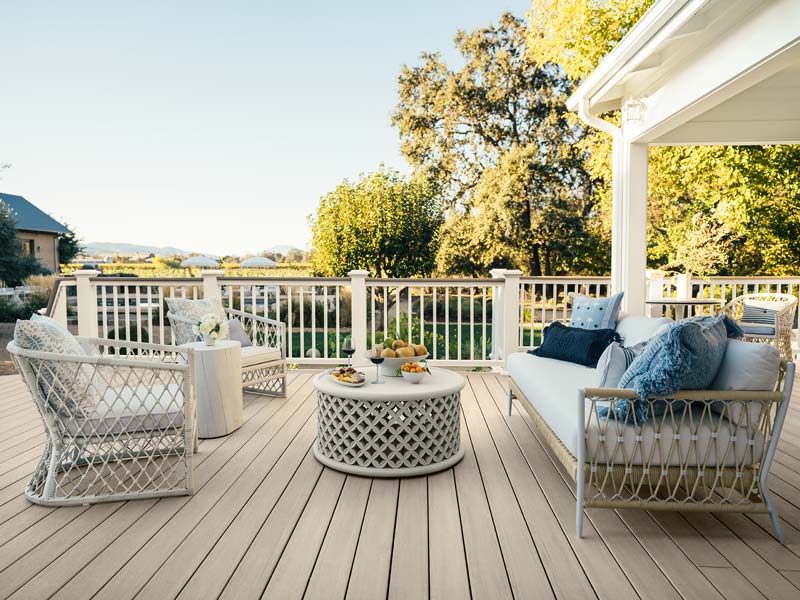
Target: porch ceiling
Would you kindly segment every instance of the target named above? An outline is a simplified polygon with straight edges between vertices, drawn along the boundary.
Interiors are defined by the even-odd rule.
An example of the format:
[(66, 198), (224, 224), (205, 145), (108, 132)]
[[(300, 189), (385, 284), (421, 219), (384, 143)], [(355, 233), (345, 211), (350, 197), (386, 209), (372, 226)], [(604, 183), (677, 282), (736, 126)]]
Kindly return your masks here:
[(646, 107), (644, 121), (638, 125), (626, 125), (624, 135), (628, 141), (658, 145), (796, 143), (800, 141), (800, 103), (796, 102), (800, 88), (800, 3), (793, 0), (754, 2), (750, 0), (659, 0), (575, 92), (568, 102), (571, 109), (585, 102), (593, 114), (619, 109), (628, 98), (644, 101)]

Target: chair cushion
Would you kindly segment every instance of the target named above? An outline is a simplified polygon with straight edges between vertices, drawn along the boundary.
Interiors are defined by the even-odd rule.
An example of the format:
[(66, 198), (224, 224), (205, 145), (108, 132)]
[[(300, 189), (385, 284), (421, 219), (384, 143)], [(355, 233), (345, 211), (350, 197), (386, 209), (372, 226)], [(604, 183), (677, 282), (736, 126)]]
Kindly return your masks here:
[(67, 430), (73, 436), (86, 436), (109, 435), (173, 429), (181, 429), (184, 423), (183, 402), (182, 392), (177, 384), (161, 385), (148, 385), (140, 384), (134, 388), (126, 387), (120, 389), (108, 388), (92, 411), (81, 417), (61, 420)]
[(220, 299), (216, 298), (191, 299), (183, 298), (167, 297), (166, 300), (169, 311), (178, 316), (189, 319), (196, 323), (200, 321), (202, 317), (208, 314), (215, 314), (221, 321), (226, 319), (224, 308)]
[(643, 316), (625, 314), (621, 314), (617, 322), (616, 330), (620, 337), (624, 346), (628, 347), (632, 347), (637, 345), (652, 338), (665, 330), (667, 326), (673, 323), (672, 319), (665, 317), (654, 318)]
[[(587, 444), (590, 456), (603, 456), (599, 443), (605, 443), (608, 458), (614, 456), (614, 464), (642, 465), (642, 456), (653, 456), (653, 460), (669, 456), (668, 464), (690, 466), (697, 463), (698, 455), (706, 465), (715, 465), (714, 444), (721, 449), (726, 449), (732, 436), (734, 440), (734, 451), (720, 457), (725, 466), (748, 463), (748, 456), (760, 457), (763, 449), (763, 436), (755, 437), (755, 447), (748, 445), (747, 432), (743, 429), (730, 426), (716, 415), (706, 412), (704, 419), (697, 411), (693, 411), (693, 426), (687, 418), (674, 427), (668, 422), (664, 425), (658, 447), (654, 450), (656, 442), (655, 431), (650, 423), (641, 429), (642, 440), (637, 442), (635, 426), (619, 424), (622, 441), (622, 452), (613, 453), (617, 444), (616, 422), (603, 420), (591, 413), (591, 400), (585, 400), (585, 417), (590, 429)], [(509, 374), (525, 396), (524, 403), (526, 399), (572, 454), (576, 456), (578, 440), (583, 438), (583, 426), (579, 423), (578, 402), (578, 389), (595, 386), (597, 370), (570, 363), (536, 356), (526, 353), (515, 353), (508, 357), (507, 366)], [(668, 454), (675, 434), (680, 436), (678, 450)], [(697, 435), (697, 454), (689, 450), (693, 435)], [(607, 427), (605, 442), (600, 441), (602, 429)], [(706, 460), (705, 450), (710, 450)], [(711, 438), (715, 431), (718, 437)]]
[(775, 335), (775, 326), (766, 324), (757, 323), (740, 321), (738, 325), (746, 335), (754, 336), (761, 335), (771, 336)]
[(745, 300), (743, 303), (741, 322), (775, 326), (777, 312), (780, 310), (781, 306), (775, 306), (774, 303), (769, 303)]
[[(39, 388), (53, 409), (60, 414), (81, 414), (83, 410), (94, 405), (97, 399), (93, 389), (90, 385), (91, 377), (88, 367), (77, 362), (32, 359), (31, 363), (35, 371)], [(62, 325), (53, 319), (39, 315), (33, 315), (31, 320), (17, 320), (14, 332), (14, 341), (22, 349), (81, 357), (87, 356), (83, 348), (74, 336)]]
[(281, 353), (280, 349), (267, 347), (251, 346), (241, 348), (242, 367), (247, 367), (262, 363), (269, 362), (281, 359)]
[(583, 328), (568, 327), (556, 321), (543, 330), (543, 345), (530, 352), (538, 356), (566, 361), (595, 368), (599, 358), (611, 342), (619, 339), (615, 331), (611, 329), (588, 330)]
[(572, 311), (569, 326), (584, 329), (615, 329), (624, 291), (605, 298), (595, 298), (572, 293)]

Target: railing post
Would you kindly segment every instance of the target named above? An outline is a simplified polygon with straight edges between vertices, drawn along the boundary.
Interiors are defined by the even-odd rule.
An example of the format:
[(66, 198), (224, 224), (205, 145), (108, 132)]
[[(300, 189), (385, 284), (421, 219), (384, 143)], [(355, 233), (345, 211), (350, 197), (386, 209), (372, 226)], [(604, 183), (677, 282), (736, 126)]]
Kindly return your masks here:
[(223, 270), (205, 270), (201, 272), (201, 274), (203, 280), (204, 298), (208, 299), (213, 298), (221, 298), (222, 292), (218, 277), (225, 275)]
[(495, 288), (495, 297), (493, 301), (493, 359), (505, 362), (510, 354), (518, 351), (520, 346), (518, 337), (519, 325), (519, 288), (522, 271), (516, 270), (493, 269), (490, 273), (493, 279), (503, 280), (503, 283)]
[(52, 313), (51, 317), (66, 327), (68, 326), (68, 313), (67, 309), (68, 299), (68, 287), (62, 284), (62, 280), (60, 279), (56, 281), (56, 283), (53, 292), (54, 296), (53, 301)]
[[(664, 286), (664, 271), (648, 270), (647, 279), (646, 283), (647, 287), (647, 300), (658, 300), (665, 297)], [(654, 304), (646, 304), (646, 316), (653, 317), (654, 308)], [(661, 309), (663, 313), (663, 305)], [(656, 316), (662, 316), (661, 314)]]
[(685, 299), (692, 297), (691, 273), (682, 273), (677, 275), (676, 280), (677, 293), (677, 297)]
[[(74, 273), (76, 282), (77, 300), (78, 326), (78, 336), (95, 338), (98, 337), (98, 313), (97, 292), (90, 279), (98, 276), (102, 273), (96, 270), (79, 270)], [(107, 310), (104, 305), (101, 310)]]
[(370, 275), (369, 271), (363, 270), (353, 270), (348, 272), (351, 282), (351, 333), (356, 359), (364, 356), (368, 350), (367, 345), (367, 301), (366, 278)]

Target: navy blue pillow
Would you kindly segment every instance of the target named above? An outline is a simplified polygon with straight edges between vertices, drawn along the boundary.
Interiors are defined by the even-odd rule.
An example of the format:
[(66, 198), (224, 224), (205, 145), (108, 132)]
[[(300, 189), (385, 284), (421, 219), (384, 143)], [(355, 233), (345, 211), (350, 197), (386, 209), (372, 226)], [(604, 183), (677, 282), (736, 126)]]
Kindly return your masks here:
[(537, 356), (565, 361), (595, 368), (601, 355), (612, 341), (621, 342), (620, 336), (612, 329), (602, 329), (592, 330), (567, 326), (557, 322), (545, 328), (543, 332), (544, 339), (541, 346), (528, 352)]

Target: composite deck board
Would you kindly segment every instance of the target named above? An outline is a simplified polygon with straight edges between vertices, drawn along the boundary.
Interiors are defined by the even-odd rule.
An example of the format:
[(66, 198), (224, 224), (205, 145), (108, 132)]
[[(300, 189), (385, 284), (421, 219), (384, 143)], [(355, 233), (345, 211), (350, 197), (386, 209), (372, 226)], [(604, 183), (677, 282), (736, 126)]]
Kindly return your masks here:
[(574, 538), (574, 486), (518, 405), (511, 417), (505, 416), (506, 379), (492, 373), (470, 373), (463, 395), (462, 434), (466, 457), (452, 471), (401, 481), (346, 476), (322, 467), (310, 452), (316, 436), (315, 399), (309, 370), (289, 374), (289, 395), (285, 400), (246, 395), (243, 427), (228, 437), (202, 441), (195, 459), (195, 496), (60, 508), (32, 506), (21, 495), (46, 439), (36, 411), (18, 376), (0, 377), (0, 409), (6, 410), (0, 426), (0, 598), (188, 598), (316, 598), (320, 599), (427, 598), (683, 598), (798, 598), (800, 590), (800, 385), (794, 395), (770, 483), (786, 532), (786, 546), (776, 543), (766, 515), (676, 513), (588, 510), (584, 540)]

